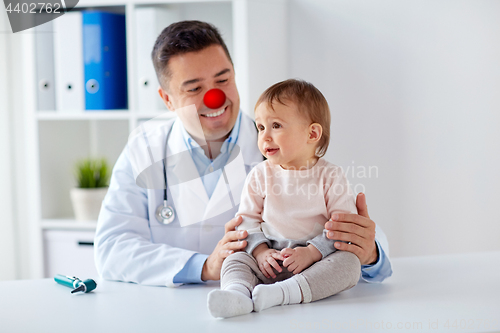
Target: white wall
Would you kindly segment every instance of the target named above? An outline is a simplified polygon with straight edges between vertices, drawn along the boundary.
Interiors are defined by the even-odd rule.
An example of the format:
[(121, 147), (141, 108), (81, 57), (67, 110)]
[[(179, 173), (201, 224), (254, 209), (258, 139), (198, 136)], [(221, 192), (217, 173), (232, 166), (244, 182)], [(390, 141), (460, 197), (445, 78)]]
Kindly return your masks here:
[(365, 178), (349, 176), (353, 184), (363, 184), (366, 188), (367, 200), (371, 217), (382, 226), (389, 238), (392, 256), (407, 256), (477, 251), (500, 250), (500, 217), (498, 210), (500, 199), (500, 174), (498, 168), (500, 164), (500, 44), (500, 1), (424, 0), (413, 1), (291, 0), (289, 9), (290, 59), (289, 76), (303, 78), (313, 83), (325, 94), (332, 111), (332, 140), (327, 159), (344, 167), (355, 167), (356, 172), (371, 166), (378, 166), (378, 177)]
[(26, 162), (29, 156), (33, 156), (33, 147), (27, 145), (27, 135), (34, 135), (35, 122), (26, 122), (26, 111), (34, 102), (34, 96), (26, 94), (27, 89), (25, 79), (34, 72), (34, 66), (27, 61), (30, 52), (34, 52), (32, 31), (28, 31), (12, 34), (5, 11), (0, 10), (0, 214), (0, 280), (35, 278), (40, 278), (41, 254), (36, 249), (40, 248), (41, 237), (35, 224), (38, 220), (33, 218), (33, 205), (27, 204), (35, 201), (31, 198), (36, 194), (33, 184), (32, 166)]
[(11, 128), (12, 122), (12, 115), (10, 105), (10, 95), (8, 92), (10, 78), (9, 65), (9, 54), (7, 51), (10, 46), (10, 33), (3, 33), (11, 30), (6, 21), (6, 15), (4, 11), (0, 11), (0, 213), (0, 252), (1, 256), (0, 265), (0, 280), (11, 280), (16, 278), (16, 257), (15, 240), (16, 236), (14, 218), (14, 184), (12, 180), (13, 168), (12, 150), (13, 144)]

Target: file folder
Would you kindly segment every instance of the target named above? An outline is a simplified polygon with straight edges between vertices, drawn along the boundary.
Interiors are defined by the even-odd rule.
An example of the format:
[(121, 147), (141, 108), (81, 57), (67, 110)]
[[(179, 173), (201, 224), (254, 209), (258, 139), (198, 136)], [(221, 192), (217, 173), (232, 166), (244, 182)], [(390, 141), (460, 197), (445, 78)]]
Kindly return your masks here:
[(83, 52), (82, 43), (82, 16), (81, 12), (68, 12), (53, 21), (54, 27), (54, 50), (56, 91), (55, 89), (56, 97), (57, 110), (61, 112), (67, 112), (80, 110), (84, 110), (85, 105), (84, 84)]
[(174, 22), (179, 21), (180, 17), (178, 7), (171, 6), (169, 8), (139, 7), (135, 9), (135, 22), (137, 66), (137, 74), (138, 109), (143, 112), (162, 110), (168, 110), (159, 95), (158, 92), (159, 83), (152, 62), (151, 53), (157, 38), (163, 29)]
[(35, 27), (35, 41), (36, 63), (37, 96), (37, 104), (38, 110), (49, 110), (56, 111), (55, 90), (54, 54), (54, 31), (53, 20), (46, 23)]
[(96, 11), (83, 12), (83, 48), (85, 88), (85, 105), (87, 110), (118, 109), (127, 109), (128, 102), (127, 85), (125, 15)]

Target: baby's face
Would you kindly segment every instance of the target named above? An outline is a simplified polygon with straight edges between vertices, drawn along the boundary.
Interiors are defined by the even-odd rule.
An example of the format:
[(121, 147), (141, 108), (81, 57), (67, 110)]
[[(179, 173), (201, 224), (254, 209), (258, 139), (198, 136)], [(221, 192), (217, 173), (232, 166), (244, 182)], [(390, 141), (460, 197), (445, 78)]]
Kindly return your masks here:
[(316, 145), (308, 143), (310, 122), (306, 117), (300, 114), (295, 105), (291, 102), (285, 102), (288, 104), (273, 103), (273, 110), (268, 103), (261, 103), (255, 110), (255, 119), (258, 132), (258, 145), (261, 152), (271, 163), (280, 165), (285, 169), (298, 169), (302, 167), (311, 167), (308, 163), (315, 155)]

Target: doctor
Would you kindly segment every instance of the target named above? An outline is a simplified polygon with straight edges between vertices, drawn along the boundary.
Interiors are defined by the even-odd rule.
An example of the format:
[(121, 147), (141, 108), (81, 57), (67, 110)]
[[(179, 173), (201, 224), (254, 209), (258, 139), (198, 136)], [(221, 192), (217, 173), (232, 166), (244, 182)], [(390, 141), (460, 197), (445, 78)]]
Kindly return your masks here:
[[(257, 133), (253, 121), (241, 112), (233, 65), (227, 48), (216, 28), (206, 23), (195, 21), (185, 21), (171, 24), (158, 37), (152, 52), (153, 63), (161, 86), (159, 93), (169, 110), (176, 110), (177, 120), (157, 127), (130, 141), (120, 156), (113, 170), (109, 189), (99, 216), (95, 240), (95, 261), (99, 274), (106, 279), (172, 287), (187, 283), (199, 283), (209, 280), (218, 280), (223, 260), (230, 254), (245, 248), (247, 232), (234, 230), (241, 222), (241, 218), (235, 219), (244, 178), (253, 166), (264, 160), (257, 147)], [(369, 218), (364, 195), (360, 194), (357, 199), (358, 215), (350, 214), (336, 216), (324, 226), (333, 233), (329, 237), (350, 242), (338, 248), (358, 255), (362, 264), (362, 279), (368, 282), (380, 282), (392, 274), (388, 253), (388, 243), (382, 230)], [(156, 177), (154, 186), (144, 186), (139, 179), (145, 167), (139, 167), (143, 161), (154, 160), (154, 165), (162, 167), (165, 156), (165, 178)], [(219, 89), (225, 93), (223, 104), (215, 109), (208, 108), (204, 95), (211, 89)], [(172, 221), (161, 221), (156, 216), (158, 207), (163, 206), (165, 197), (174, 214)], [(166, 194), (162, 188), (168, 183)], [(142, 139), (147, 145), (141, 146)]]

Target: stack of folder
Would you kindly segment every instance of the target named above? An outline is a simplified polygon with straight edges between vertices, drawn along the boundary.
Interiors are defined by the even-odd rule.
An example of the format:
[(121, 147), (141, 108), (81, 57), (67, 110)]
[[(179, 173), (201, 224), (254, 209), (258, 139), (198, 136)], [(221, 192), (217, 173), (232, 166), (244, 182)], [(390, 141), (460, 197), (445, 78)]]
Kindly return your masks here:
[(99, 11), (76, 11), (66, 13), (56, 19), (36, 28), (37, 32), (36, 37), (38, 96), (38, 110), (57, 110), (61, 112), (88, 110), (128, 109), (125, 15), (121, 14), (110, 13)]

